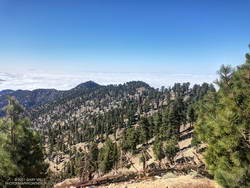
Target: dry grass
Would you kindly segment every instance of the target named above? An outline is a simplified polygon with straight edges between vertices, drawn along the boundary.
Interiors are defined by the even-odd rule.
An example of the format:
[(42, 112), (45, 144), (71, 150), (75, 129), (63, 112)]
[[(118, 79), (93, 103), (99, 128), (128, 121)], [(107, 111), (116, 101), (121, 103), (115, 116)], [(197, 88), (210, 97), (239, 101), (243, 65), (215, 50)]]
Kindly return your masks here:
[(126, 182), (115, 184), (111, 184), (107, 186), (100, 186), (100, 188), (148, 188), (219, 188), (219, 187), (214, 181), (204, 178), (192, 178), (194, 177), (188, 175), (186, 176), (181, 176), (167, 175), (160, 178), (155, 179), (140, 181), (142, 182)]
[(185, 183), (180, 185), (176, 185), (172, 187), (174, 188), (215, 188), (215, 185), (213, 185), (209, 182), (202, 182), (198, 183)]
[(80, 182), (79, 178), (73, 178), (71, 179), (67, 179), (62, 182), (57, 184), (52, 187), (55, 188), (72, 188), (74, 187), (70, 185), (78, 183)]

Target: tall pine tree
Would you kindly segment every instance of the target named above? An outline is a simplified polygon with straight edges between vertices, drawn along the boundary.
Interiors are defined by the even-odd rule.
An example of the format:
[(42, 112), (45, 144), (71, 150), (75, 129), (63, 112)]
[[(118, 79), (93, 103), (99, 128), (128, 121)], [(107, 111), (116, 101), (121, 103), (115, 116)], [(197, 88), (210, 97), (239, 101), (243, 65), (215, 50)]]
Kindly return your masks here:
[(204, 156), (209, 171), (222, 186), (231, 188), (238, 187), (243, 187), (245, 188), (250, 187), (250, 56), (248, 53), (246, 56), (246, 63), (238, 67), (235, 71), (229, 66), (222, 66), (219, 72), (220, 78), (217, 82), (219, 86), (218, 92), (210, 94), (204, 98), (199, 107), (198, 114), (198, 119), (195, 128), (196, 135), (200, 141), (207, 144), (207, 148)]
[(6, 117), (1, 119), (0, 122), (0, 176), (3, 181), (11, 177), (37, 178), (42, 178), (46, 177), (47, 170), (48, 166), (44, 161), (43, 148), (41, 142), (41, 137), (37, 132), (32, 129), (30, 120), (27, 118), (22, 118), (23, 109), (15, 99), (9, 96), (8, 100), (8, 104), (5, 109)]

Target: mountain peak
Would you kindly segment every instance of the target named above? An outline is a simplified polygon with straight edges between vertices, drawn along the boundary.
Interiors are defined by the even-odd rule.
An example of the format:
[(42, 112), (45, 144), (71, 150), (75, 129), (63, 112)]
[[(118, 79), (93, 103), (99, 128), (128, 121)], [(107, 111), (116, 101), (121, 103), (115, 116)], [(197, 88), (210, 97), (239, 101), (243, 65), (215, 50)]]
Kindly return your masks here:
[(89, 81), (82, 83), (75, 87), (75, 89), (81, 89), (86, 88), (90, 89), (95, 88), (101, 86), (95, 82), (90, 80), (91, 81)]

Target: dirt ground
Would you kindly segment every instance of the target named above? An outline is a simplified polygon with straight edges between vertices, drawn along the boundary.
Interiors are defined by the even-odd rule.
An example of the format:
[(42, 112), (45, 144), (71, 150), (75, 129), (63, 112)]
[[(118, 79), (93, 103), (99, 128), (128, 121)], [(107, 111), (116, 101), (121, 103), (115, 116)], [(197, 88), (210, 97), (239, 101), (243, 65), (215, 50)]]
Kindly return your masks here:
[(191, 176), (187, 175), (188, 176), (177, 176), (169, 174), (166, 175), (162, 177), (155, 177), (154, 179), (142, 181), (140, 182), (128, 182), (115, 184), (111, 184), (107, 186), (100, 186), (97, 188), (220, 188), (220, 186), (215, 182), (211, 180), (204, 178), (195, 178)]

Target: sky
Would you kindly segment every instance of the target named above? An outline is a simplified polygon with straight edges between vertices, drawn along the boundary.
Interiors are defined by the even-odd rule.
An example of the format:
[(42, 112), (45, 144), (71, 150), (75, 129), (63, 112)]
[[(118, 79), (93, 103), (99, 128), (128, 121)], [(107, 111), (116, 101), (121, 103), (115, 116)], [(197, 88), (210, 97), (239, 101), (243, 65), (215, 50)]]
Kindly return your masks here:
[(92, 80), (100, 84), (116, 84), (134, 80), (142, 80), (154, 87), (167, 86), (172, 85), (176, 82), (189, 82), (193, 83), (212, 82), (217, 78), (216, 72), (222, 64), (238, 65), (244, 63), (244, 54), (248, 52), (248, 45), (250, 41), (250, 0), (134, 0), (13, 0), (0, 0), (0, 90), (7, 89), (23, 89), (54, 88), (63, 90), (72, 88), (85, 81)]

